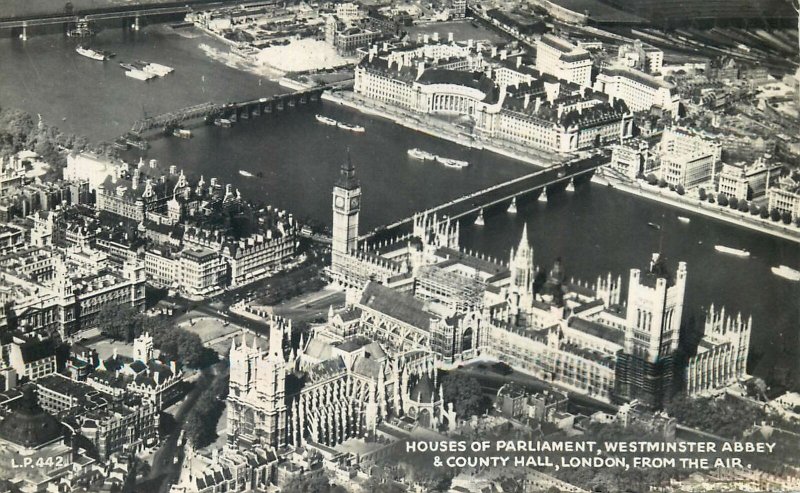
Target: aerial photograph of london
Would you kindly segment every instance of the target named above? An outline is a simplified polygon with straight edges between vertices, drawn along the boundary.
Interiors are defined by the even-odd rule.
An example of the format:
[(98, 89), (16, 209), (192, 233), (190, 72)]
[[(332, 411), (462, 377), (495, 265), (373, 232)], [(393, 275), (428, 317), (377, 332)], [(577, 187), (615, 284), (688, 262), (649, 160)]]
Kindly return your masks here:
[(800, 0), (0, 0), (0, 493), (578, 493), (799, 492), (800, 480)]

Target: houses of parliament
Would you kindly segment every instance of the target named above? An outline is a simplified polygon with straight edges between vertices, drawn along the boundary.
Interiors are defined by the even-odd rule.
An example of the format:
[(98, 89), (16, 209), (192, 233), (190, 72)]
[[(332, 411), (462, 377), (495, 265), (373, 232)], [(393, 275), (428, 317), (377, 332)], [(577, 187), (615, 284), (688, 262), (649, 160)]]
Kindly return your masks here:
[(694, 356), (678, 358), (689, 265), (682, 261), (674, 265), (656, 252), (642, 268), (630, 268), (624, 291), (622, 275), (601, 276), (589, 283), (569, 279), (566, 265), (559, 260), (547, 267), (537, 265), (532, 241), (537, 233), (524, 228), (518, 245), (505, 262), (466, 252), (459, 244), (459, 223), (424, 211), (415, 215), (411, 235), (378, 244), (359, 239), (359, 214), (364, 204), (355, 167), (348, 155), (333, 189), (332, 261), (327, 274), (347, 292), (347, 305), (301, 339), (299, 347), (291, 347), (289, 322), (273, 319), (268, 347), (244, 338), (230, 349), (231, 370), (227, 425), (229, 443), (271, 446), (317, 444), (332, 447), (352, 437), (366, 436), (389, 417), (404, 417), (431, 429), (445, 429), (456, 425), (453, 404), (446, 402), (437, 371), (476, 359), (500, 361), (558, 387), (606, 402), (622, 403), (635, 399), (657, 410), (677, 385), (690, 394), (698, 394), (734, 383), (745, 376), (752, 320), (711, 307), (706, 313), (705, 334)]

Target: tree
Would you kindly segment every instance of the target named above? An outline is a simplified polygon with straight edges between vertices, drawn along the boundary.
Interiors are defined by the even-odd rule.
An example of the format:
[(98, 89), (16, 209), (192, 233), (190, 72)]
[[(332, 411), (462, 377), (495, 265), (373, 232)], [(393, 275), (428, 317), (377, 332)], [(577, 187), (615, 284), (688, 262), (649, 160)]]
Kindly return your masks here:
[(143, 325), (142, 320), (142, 315), (134, 308), (129, 305), (117, 305), (117, 306), (105, 305), (96, 315), (95, 322), (98, 328), (109, 337), (115, 340), (130, 342), (141, 334)]
[(729, 200), (729, 205), (731, 209), (737, 209), (739, 204), (739, 201), (737, 197), (731, 197)]
[(781, 220), (782, 220), (784, 224), (788, 225), (791, 224), (792, 220), (792, 216), (790, 212), (786, 211), (784, 211), (781, 216)]
[(489, 399), (483, 395), (481, 384), (474, 378), (460, 373), (449, 372), (442, 380), (444, 402), (448, 403), (452, 402), (458, 417), (462, 419), (468, 418), (475, 415), (480, 415), (489, 409), (491, 403)]
[(773, 208), (770, 212), (770, 218), (771, 220), (776, 222), (780, 220), (781, 218), (781, 213), (777, 208)]
[(658, 182), (658, 180), (656, 176), (652, 173), (649, 173), (646, 178), (647, 182), (651, 185), (656, 185)]
[(768, 209), (766, 208), (768, 207), (762, 207), (760, 211), (760, 216), (762, 219), (766, 219), (769, 218), (770, 214)]
[(758, 215), (760, 213), (760, 209), (754, 202), (750, 202), (749, 206), (749, 210), (750, 214), (754, 215)]
[(717, 196), (717, 203), (721, 206), (727, 206), (729, 202), (727, 197), (724, 193), (720, 192)]
[(675, 191), (681, 196), (685, 194), (685, 190), (683, 186), (682, 185), (678, 185), (675, 187)]
[(664, 179), (660, 179), (658, 182), (658, 184), (659, 188), (663, 188), (667, 187), (667, 183)]
[(739, 200), (739, 205), (738, 210), (741, 212), (748, 212), (749, 206), (748, 202), (745, 200), (741, 200), (740, 202)]
[(303, 475), (294, 477), (286, 484), (282, 490), (285, 493), (346, 493), (346, 490), (340, 486), (330, 483), (329, 479), (323, 474), (316, 474), (312, 475)]
[(706, 200), (706, 196), (707, 196), (705, 189), (701, 187), (701, 188), (698, 189), (698, 196), (701, 201), (704, 200)]

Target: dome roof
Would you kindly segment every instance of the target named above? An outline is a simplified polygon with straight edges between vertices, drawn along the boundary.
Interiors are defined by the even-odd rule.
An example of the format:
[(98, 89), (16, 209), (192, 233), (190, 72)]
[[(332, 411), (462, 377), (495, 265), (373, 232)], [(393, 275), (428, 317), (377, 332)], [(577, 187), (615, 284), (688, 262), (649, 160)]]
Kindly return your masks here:
[(23, 395), (13, 406), (12, 411), (0, 424), (0, 439), (6, 440), (26, 448), (35, 448), (59, 438), (63, 436), (63, 427), (59, 421), (39, 407), (33, 390), (28, 388)]
[(430, 379), (427, 375), (423, 375), (413, 386), (410, 395), (411, 399), (416, 402), (423, 403), (428, 403), (432, 402), (434, 388)]

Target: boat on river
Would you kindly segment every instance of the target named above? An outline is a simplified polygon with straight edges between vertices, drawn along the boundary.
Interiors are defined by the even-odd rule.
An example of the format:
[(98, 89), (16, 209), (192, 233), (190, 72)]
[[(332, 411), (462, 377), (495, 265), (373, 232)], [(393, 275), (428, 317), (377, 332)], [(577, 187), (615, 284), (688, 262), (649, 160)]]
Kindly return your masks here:
[(772, 273), (780, 277), (793, 281), (800, 281), (800, 271), (789, 267), (785, 265), (779, 265), (781, 266), (771, 268)]
[(647, 225), (652, 228), (658, 230), (662, 229), (661, 228), (661, 225), (652, 222), (648, 222)]
[(315, 117), (317, 121), (326, 125), (333, 126), (337, 126), (338, 122), (335, 120), (331, 118), (324, 116), (325, 115), (316, 114)]
[(719, 252), (741, 257), (749, 257), (751, 253), (747, 250), (734, 248), (722, 245), (715, 245), (715, 250)]
[(362, 126), (356, 125), (352, 125), (345, 123), (341, 122), (337, 122), (337, 127), (342, 129), (347, 130), (358, 133), (362, 133), (365, 132), (365, 128)]
[(238, 170), (239, 174), (246, 177), (251, 177), (256, 176), (251, 173), (245, 170)]
[(425, 161), (430, 160), (430, 161), (435, 160), (437, 156), (431, 153), (422, 150), (418, 148), (408, 149), (407, 154), (412, 158)]
[(448, 167), (460, 169), (468, 166), (470, 164), (466, 161), (464, 161), (436, 156), (435, 160)]
[(79, 54), (83, 56), (94, 60), (101, 61), (106, 61), (106, 55), (100, 52), (87, 47), (82, 46), (78, 46), (75, 51)]
[(690, 218), (683, 216), (678, 216), (678, 220), (683, 223), (688, 223), (690, 222)]

